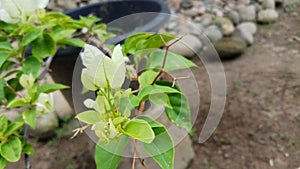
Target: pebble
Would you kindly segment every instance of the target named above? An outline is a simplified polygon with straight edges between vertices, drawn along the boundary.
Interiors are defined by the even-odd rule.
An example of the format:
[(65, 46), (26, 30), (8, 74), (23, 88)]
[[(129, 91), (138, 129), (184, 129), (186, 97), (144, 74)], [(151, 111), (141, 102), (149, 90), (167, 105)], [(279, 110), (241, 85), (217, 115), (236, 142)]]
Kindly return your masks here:
[(245, 6), (240, 8), (239, 11), (240, 16), (242, 21), (255, 21), (256, 17), (256, 10), (254, 5), (248, 5), (250, 6)]
[(228, 35), (232, 34), (234, 31), (234, 26), (230, 19), (222, 17), (217, 17), (214, 22), (215, 22), (215, 24), (220, 26), (222, 30), (223, 35), (227, 36)]
[(187, 16), (192, 17), (199, 15), (198, 14), (198, 10), (194, 8), (190, 9), (184, 10), (181, 10), (181, 13)]
[(220, 29), (216, 25), (212, 25), (208, 27), (204, 30), (204, 33), (208, 38), (211, 42), (215, 42), (223, 38), (223, 35)]
[(219, 55), (221, 59), (227, 59), (234, 58), (239, 56), (244, 52), (247, 47), (246, 44), (241, 43), (241, 42), (231, 38), (224, 38), (214, 43), (214, 46)]
[(0, 110), (0, 115), (2, 115), (6, 116), (8, 120), (13, 121), (17, 121), (17, 120), (19, 116), (19, 114), (23, 111), (20, 109), (2, 109), (4, 110)]
[(37, 127), (33, 130), (30, 130), (30, 135), (36, 137), (37, 137), (44, 140), (53, 137), (55, 134), (55, 129), (59, 126), (58, 119), (57, 115), (53, 112), (52, 113), (48, 113), (41, 115), (37, 117), (36, 126)]
[(237, 29), (233, 34), (232, 38), (239, 41), (240, 40), (241, 40), (248, 45), (252, 45), (254, 42), (254, 38), (253, 34), (249, 31), (245, 29)]
[(240, 22), (240, 16), (238, 12), (234, 10), (232, 10), (228, 12), (227, 15), (230, 20), (235, 24), (239, 24)]
[(266, 9), (275, 9), (275, 0), (263, 0), (262, 5), (263, 8)]
[(261, 23), (270, 23), (274, 22), (278, 19), (279, 15), (278, 15), (277, 11), (276, 11), (273, 9), (265, 9), (267, 10), (263, 10), (258, 13), (258, 21)]
[(181, 40), (170, 47), (170, 51), (177, 54), (184, 56), (188, 58), (190, 58), (196, 55), (196, 54), (202, 47), (202, 42), (195, 36), (190, 34), (185, 36), (184, 36)]
[(257, 31), (257, 27), (255, 23), (253, 22), (244, 22), (240, 24), (237, 26), (238, 31), (239, 30), (244, 30), (250, 32), (251, 34), (255, 34)]

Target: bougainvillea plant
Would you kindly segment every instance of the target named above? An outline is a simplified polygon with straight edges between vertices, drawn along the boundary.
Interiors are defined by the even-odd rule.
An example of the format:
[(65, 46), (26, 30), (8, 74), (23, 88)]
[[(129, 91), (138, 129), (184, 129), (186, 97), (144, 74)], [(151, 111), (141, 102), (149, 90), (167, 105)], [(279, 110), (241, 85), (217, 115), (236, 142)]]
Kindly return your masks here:
[[(134, 144), (132, 169), (135, 163), (135, 158), (139, 159), (142, 165), (146, 168), (146, 164), (139, 157), (136, 148), (137, 141), (141, 142), (146, 152), (164, 169), (170, 169), (174, 168), (174, 145), (172, 139), (164, 125), (144, 114), (146, 102), (163, 106), (166, 114), (170, 121), (181, 127), (186, 128), (188, 132), (192, 131), (189, 105), (185, 95), (176, 84), (176, 80), (181, 79), (173, 76), (170, 71), (189, 68), (197, 66), (194, 63), (184, 57), (170, 52), (169, 47), (181, 39), (167, 33), (160, 34), (150, 33), (138, 33), (128, 37), (125, 41), (123, 45), (115, 45), (111, 56), (107, 56), (94, 46), (85, 44), (82, 60), (84, 67), (82, 70), (81, 79), (83, 86), (87, 89), (96, 93), (95, 98), (89, 98), (84, 101), (84, 104), (88, 110), (78, 114), (76, 118), (87, 124), (84, 127), (77, 129), (75, 135), (79, 132), (90, 127), (99, 139), (96, 149), (95, 158), (97, 169), (116, 169), (120, 162), (122, 153), (130, 139)], [(126, 78), (139, 83), (139, 87), (136, 89), (132, 88), (122, 89), (122, 84)], [(163, 80), (162, 75), (169, 77), (170, 81)], [(127, 56), (131, 56), (132, 64), (127, 57)]]
[(0, 169), (4, 169), (8, 162), (15, 162), (19, 160), (23, 152), (25, 155), (26, 169), (30, 169), (30, 164), (27, 156), (34, 153), (32, 146), (27, 141), (27, 137), (29, 128), (35, 128), (37, 116), (46, 113), (53, 112), (53, 99), (52, 92), (66, 88), (68, 87), (60, 84), (44, 84), (43, 82), (46, 77), (52, 60), (59, 48), (63, 48), (68, 45), (82, 47), (89, 38), (93, 36), (97, 36), (101, 40), (111, 37), (112, 34), (106, 32), (106, 24), (98, 23), (100, 19), (94, 16), (82, 17), (77, 21), (64, 14), (56, 12), (47, 12), (44, 8), (48, 5), (48, 0), (0, 0), (0, 98), (1, 109), (8, 109), (17, 108), (21, 110), (20, 117), (15, 121), (10, 121), (4, 116), (0, 114)]

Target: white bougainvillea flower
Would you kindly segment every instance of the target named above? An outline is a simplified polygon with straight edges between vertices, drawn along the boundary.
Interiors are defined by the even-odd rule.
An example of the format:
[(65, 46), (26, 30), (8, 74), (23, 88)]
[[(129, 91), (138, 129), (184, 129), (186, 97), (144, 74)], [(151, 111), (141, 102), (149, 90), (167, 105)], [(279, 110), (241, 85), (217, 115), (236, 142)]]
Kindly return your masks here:
[(0, 0), (0, 20), (2, 20), (9, 23), (16, 23), (20, 21), (26, 21), (26, 19), (36, 12), (36, 10), (40, 8), (44, 8), (48, 5), (49, 1), (50, 0)]
[(95, 101), (91, 99), (87, 99), (84, 101), (84, 105), (88, 108), (93, 109), (100, 113), (100, 114), (105, 113), (109, 110), (110, 110), (110, 106), (108, 101), (107, 100), (104, 96), (97, 96), (96, 101)]
[(40, 94), (36, 103), (36, 109), (39, 113), (43, 114), (45, 113), (49, 113), (54, 111), (54, 107), (53, 109), (54, 103), (53, 94), (51, 93), (48, 94), (44, 93), (40, 93)]
[(101, 121), (96, 123), (92, 126), (92, 130), (94, 130), (96, 135), (99, 137), (101, 143), (109, 143), (110, 141), (111, 140), (120, 135), (120, 134), (115, 127), (111, 119), (110, 118), (108, 122), (105, 122)]
[(121, 46), (117, 45), (114, 49), (112, 54), (112, 58), (108, 57), (95, 47), (91, 45), (86, 44), (84, 49), (84, 53), (82, 58), (83, 64), (86, 68), (82, 69), (81, 79), (84, 86), (86, 88), (94, 91), (100, 88), (105, 88), (109, 85), (112, 88), (121, 88), (122, 85), (125, 79), (125, 63), (123, 57)]

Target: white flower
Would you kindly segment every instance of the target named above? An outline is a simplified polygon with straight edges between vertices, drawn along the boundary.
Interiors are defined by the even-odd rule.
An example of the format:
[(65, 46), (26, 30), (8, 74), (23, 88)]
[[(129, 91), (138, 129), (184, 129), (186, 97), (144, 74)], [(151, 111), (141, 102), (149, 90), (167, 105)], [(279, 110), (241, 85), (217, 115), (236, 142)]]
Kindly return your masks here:
[(84, 86), (86, 88), (94, 91), (100, 88), (106, 88), (109, 84), (111, 88), (121, 88), (122, 85), (125, 79), (125, 65), (122, 52), (121, 46), (119, 45), (116, 46), (113, 51), (112, 58), (110, 58), (103, 54), (100, 50), (93, 46), (86, 44), (84, 49), (84, 53), (82, 58), (83, 64), (86, 68), (82, 69), (81, 79)]
[(48, 94), (44, 93), (40, 93), (40, 94), (36, 103), (36, 109), (39, 113), (43, 114), (45, 113), (49, 113), (54, 111), (53, 108), (54, 103), (53, 94), (51, 93)]
[(30, 16), (36, 12), (36, 10), (40, 8), (44, 8), (48, 5), (49, 1), (50, 0), (0, 0), (0, 20), (2, 20), (9, 23), (16, 23), (20, 21), (24, 21)]
[(120, 134), (115, 127), (111, 119), (110, 118), (108, 122), (105, 122), (101, 121), (96, 123), (92, 126), (92, 130), (94, 130), (96, 135), (99, 137), (100, 141), (100, 142), (104, 143), (108, 143), (113, 139), (120, 135)]

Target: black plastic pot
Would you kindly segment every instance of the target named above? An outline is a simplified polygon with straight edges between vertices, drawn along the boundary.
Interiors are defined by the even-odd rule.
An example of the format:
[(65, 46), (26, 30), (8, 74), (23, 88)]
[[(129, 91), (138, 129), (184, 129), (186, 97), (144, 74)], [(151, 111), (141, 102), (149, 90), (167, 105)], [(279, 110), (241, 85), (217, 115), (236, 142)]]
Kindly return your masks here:
[[(158, 0), (118, 0), (114, 1), (110, 1), (93, 4), (80, 8), (71, 10), (64, 13), (68, 15), (75, 19), (79, 19), (80, 16), (87, 16), (91, 14), (101, 18), (101, 22), (106, 23), (108, 30), (118, 35), (117, 36), (108, 40), (107, 39), (107, 43), (112, 44), (122, 43), (130, 34), (140, 32), (157, 32), (166, 22), (169, 18), (169, 14), (170, 12), (168, 6), (165, 2)], [(55, 56), (51, 66), (52, 72), (52, 76), (57, 83), (62, 83), (71, 86), (72, 80), (73, 69), (81, 48), (71, 47), (67, 47), (59, 50)], [(69, 102), (71, 97), (71, 93), (67, 91), (63, 94), (67, 95)], [(114, 32), (113, 30), (118, 30), (118, 29), (123, 31)]]

